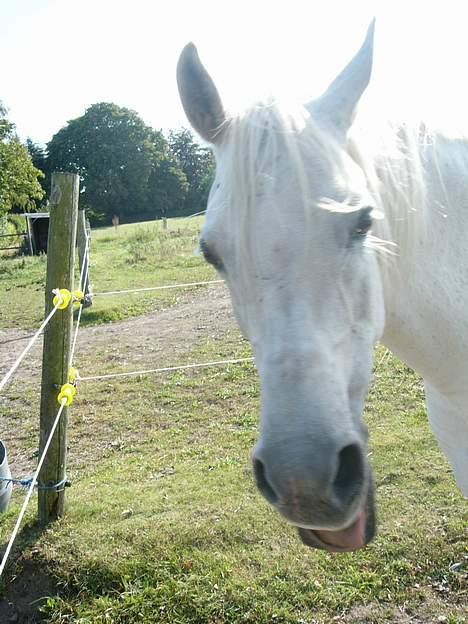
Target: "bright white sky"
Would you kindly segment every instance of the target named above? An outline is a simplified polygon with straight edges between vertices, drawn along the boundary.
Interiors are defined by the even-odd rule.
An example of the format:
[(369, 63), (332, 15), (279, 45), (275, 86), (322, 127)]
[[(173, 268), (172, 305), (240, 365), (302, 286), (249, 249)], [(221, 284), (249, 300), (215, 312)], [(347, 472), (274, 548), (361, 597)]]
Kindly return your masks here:
[(9, 117), (24, 140), (28, 135), (36, 142), (45, 143), (70, 119), (82, 115), (87, 107), (99, 101), (110, 101), (136, 110), (148, 125), (165, 130), (187, 124), (178, 97), (175, 80), (175, 67), (180, 50), (190, 40), (196, 44), (228, 107), (246, 104), (267, 93), (287, 93), (292, 99), (301, 100), (320, 93), (359, 47), (370, 19), (377, 15), (375, 85), (397, 96), (395, 106), (415, 108), (417, 101), (429, 103), (445, 113), (464, 96), (463, 108), (468, 100), (467, 60), (468, 56), (468, 3), (464, 1), (356, 0), (282, 0), (162, 0), (0, 0), (0, 98), (9, 109)]

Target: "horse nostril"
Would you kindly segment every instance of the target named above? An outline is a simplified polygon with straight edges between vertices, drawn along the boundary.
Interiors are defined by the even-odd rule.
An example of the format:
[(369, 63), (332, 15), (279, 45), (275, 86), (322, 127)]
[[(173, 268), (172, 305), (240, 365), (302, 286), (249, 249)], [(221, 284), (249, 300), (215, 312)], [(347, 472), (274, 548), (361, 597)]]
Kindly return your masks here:
[(351, 444), (344, 447), (338, 454), (338, 468), (337, 473), (333, 482), (333, 489), (341, 503), (348, 503), (359, 493), (364, 483), (365, 475), (364, 463), (361, 449), (358, 444)]
[(278, 497), (266, 478), (264, 465), (261, 461), (257, 459), (253, 459), (253, 470), (257, 486), (260, 491), (269, 503), (273, 505), (278, 501)]

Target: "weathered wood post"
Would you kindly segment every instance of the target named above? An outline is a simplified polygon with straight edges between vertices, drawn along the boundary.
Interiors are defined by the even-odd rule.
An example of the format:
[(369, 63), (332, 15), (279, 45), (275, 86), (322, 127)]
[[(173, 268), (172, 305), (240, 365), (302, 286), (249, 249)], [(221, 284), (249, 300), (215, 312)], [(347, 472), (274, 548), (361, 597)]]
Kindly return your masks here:
[(32, 230), (29, 218), (25, 217), (26, 224), (27, 228), (27, 236), (30, 254), (32, 256), (34, 255), (33, 240), (32, 236), (33, 238)]
[(89, 245), (86, 244), (90, 237), (90, 230), (87, 225), (85, 210), (78, 210), (77, 241), (79, 260), (80, 275), (83, 274), (83, 283), (81, 287), (84, 297), (83, 307), (88, 307), (92, 305), (92, 298), (90, 292), (89, 267)]
[[(73, 285), (79, 185), (79, 175), (64, 173), (53, 173), (50, 201), (50, 216), (48, 240), (45, 314), (49, 313), (53, 306), (52, 289), (57, 288), (65, 288), (73, 293)], [(73, 323), (73, 307), (71, 303), (66, 309), (57, 311), (45, 329), (43, 349), (39, 454), (41, 454), (60, 406), (57, 399), (60, 386), (68, 381)], [(61, 418), (53, 438), (39, 476), (39, 484), (46, 485), (57, 484), (65, 478), (67, 431), (67, 408), (64, 408)], [(38, 490), (38, 514), (40, 523), (45, 524), (56, 519), (64, 512), (64, 491), (65, 490)]]

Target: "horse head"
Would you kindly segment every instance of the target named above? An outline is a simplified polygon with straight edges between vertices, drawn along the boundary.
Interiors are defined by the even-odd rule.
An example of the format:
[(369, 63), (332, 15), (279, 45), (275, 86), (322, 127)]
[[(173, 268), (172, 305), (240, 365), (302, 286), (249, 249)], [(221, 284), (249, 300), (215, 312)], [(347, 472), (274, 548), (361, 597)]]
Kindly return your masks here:
[(362, 547), (373, 537), (375, 528), (372, 473), (367, 460), (367, 429), (361, 417), (371, 375), (373, 348), (383, 329), (384, 311), (380, 273), (369, 238), (376, 207), (363, 172), (349, 153), (347, 142), (356, 107), (370, 79), (373, 41), (373, 23), (361, 49), (320, 98), (293, 112), (285, 112), (274, 102), (258, 105), (236, 117), (227, 115), (215, 84), (201, 62), (192, 43), (181, 52), (177, 75), (182, 104), (194, 129), (213, 146), (217, 167), (200, 242), (201, 250), (226, 281), (239, 325), (252, 344), (261, 387), (260, 435), (252, 454), (254, 475), (260, 492), (288, 521), (297, 527), (304, 544), (333, 551), (348, 551)]

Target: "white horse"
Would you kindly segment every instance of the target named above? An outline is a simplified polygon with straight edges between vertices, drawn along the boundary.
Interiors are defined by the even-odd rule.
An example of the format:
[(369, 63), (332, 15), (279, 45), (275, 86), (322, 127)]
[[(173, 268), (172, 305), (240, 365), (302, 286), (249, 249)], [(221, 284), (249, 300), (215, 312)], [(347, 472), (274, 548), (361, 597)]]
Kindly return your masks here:
[[(332, 551), (346, 551), (361, 548), (373, 537), (375, 529), (372, 475), (367, 460), (367, 431), (361, 417), (370, 379), (374, 345), (379, 339), (424, 378), (429, 421), (439, 444), (451, 464), (460, 489), (468, 496), (468, 141), (449, 139), (424, 127), (388, 126), (378, 147), (372, 150), (363, 137), (355, 136), (355, 109), (370, 79), (373, 51), (373, 23), (361, 49), (320, 98), (293, 112), (285, 112), (274, 102), (258, 105), (239, 116), (228, 116), (212, 79), (202, 65), (193, 43), (185, 46), (178, 64), (178, 85), (184, 109), (195, 130), (212, 145), (218, 165), (201, 237), (201, 251), (227, 281), (238, 322), (253, 348), (261, 386), (260, 436), (253, 452), (254, 475), (261, 493), (289, 522), (298, 527), (303, 543)], [(394, 244), (391, 256), (384, 251)]]

